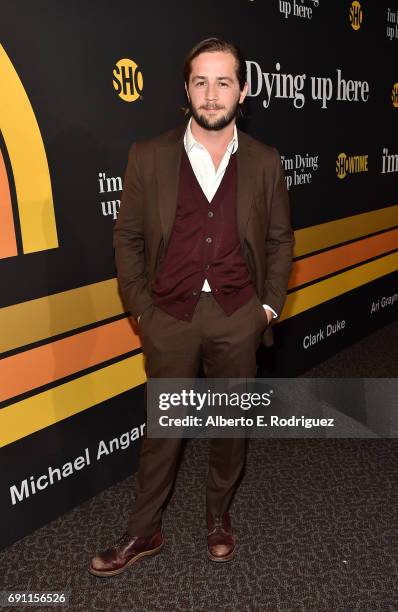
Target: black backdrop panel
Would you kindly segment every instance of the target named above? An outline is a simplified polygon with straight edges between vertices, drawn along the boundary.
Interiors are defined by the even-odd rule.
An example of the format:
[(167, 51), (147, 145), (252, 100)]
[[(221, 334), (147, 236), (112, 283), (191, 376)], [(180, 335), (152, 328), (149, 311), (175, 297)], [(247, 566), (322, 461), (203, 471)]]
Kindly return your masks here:
[[(398, 2), (360, 2), (343, 1), (335, 3), (324, 0), (272, 0), (226, 0), (183, 3), (176, 0), (140, 3), (99, 0), (95, 3), (3, 1), (0, 25), (0, 41), (23, 85), (38, 123), (48, 161), (59, 247), (23, 254), (19, 209), (13, 167), (4, 127), (7, 117), (0, 117), (0, 150), (5, 163), (11, 195), (18, 255), (0, 258), (0, 318), (7, 307), (114, 278), (112, 234), (129, 148), (133, 141), (150, 138), (183, 122), (181, 107), (185, 103), (182, 73), (183, 58), (193, 44), (211, 35), (236, 41), (247, 57), (250, 92), (240, 127), (260, 140), (276, 147), (282, 156), (289, 188), (294, 229), (300, 230), (356, 215), (359, 223), (364, 214), (397, 206), (398, 151), (397, 136), (398, 98)], [(8, 526), (0, 540), (0, 546), (7, 545), (135, 470), (140, 441), (136, 440), (126, 449), (92, 462), (69, 477), (13, 505), (10, 499), (10, 486), (32, 476), (34, 481), (51, 466), (61, 466), (96, 446), (100, 440), (117, 437), (143, 422), (143, 388), (132, 380), (132, 390), (2, 447), (0, 484), (2, 524)], [(260, 350), (260, 373), (293, 377), (397, 316), (397, 301), (372, 313), (372, 304), (386, 296), (398, 295), (397, 273), (391, 266), (374, 279), (339, 295), (285, 319), (275, 327), (276, 345), (271, 351)], [(135, 79), (141, 91), (134, 102), (123, 101), (113, 86), (116, 64), (125, 58), (136, 65)], [(340, 155), (366, 159), (367, 170), (350, 172), (343, 178), (337, 177), (336, 164)], [(344, 328), (310, 345), (308, 338), (344, 319)], [(340, 100), (345, 79), (357, 82), (358, 100)], [(390, 231), (398, 222), (391, 221), (379, 231)], [(338, 235), (327, 248), (339, 247)], [(301, 177), (305, 171), (308, 181), (294, 184)], [(34, 325), (34, 321), (22, 320), (17, 325)], [(383, 263), (386, 253), (373, 254)], [(23, 345), (11, 352), (17, 354), (27, 349)], [(283, 79), (293, 87), (283, 91)], [(19, 134), (19, 146), (24, 146), (24, 135)], [(374, 233), (370, 225), (363, 239)], [(366, 265), (366, 256), (354, 265)], [(300, 16), (294, 14), (294, 7), (300, 7)], [(384, 171), (389, 154), (389, 172)]]

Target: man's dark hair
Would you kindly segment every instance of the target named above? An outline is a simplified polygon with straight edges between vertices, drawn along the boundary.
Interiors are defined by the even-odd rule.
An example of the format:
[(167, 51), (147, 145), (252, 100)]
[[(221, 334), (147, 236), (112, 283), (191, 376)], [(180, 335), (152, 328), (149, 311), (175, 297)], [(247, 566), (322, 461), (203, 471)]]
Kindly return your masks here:
[(240, 90), (242, 91), (247, 79), (247, 74), (245, 58), (238, 46), (233, 43), (215, 37), (211, 37), (201, 41), (192, 48), (186, 57), (183, 69), (185, 83), (188, 86), (191, 69), (192, 60), (194, 59), (199, 55), (206, 52), (216, 52), (218, 51), (231, 53), (234, 57), (236, 61), (236, 74), (239, 84)]

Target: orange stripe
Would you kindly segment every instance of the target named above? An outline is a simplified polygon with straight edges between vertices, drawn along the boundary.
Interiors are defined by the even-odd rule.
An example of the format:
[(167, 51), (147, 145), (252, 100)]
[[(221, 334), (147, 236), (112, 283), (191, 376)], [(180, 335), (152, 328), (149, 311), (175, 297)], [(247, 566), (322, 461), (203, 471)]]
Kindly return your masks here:
[(336, 272), (398, 248), (398, 228), (381, 234), (357, 241), (353, 243), (340, 247), (294, 262), (289, 284), (289, 289), (291, 289)]
[[(0, 402), (65, 377), (131, 351), (142, 346), (128, 319), (120, 320), (53, 342), (4, 359), (0, 363), (0, 378), (2, 382), (0, 393)], [(295, 262), (289, 288), (296, 287), (398, 248), (398, 230), (396, 229)]]
[(0, 259), (17, 255), (17, 248), (11, 200), (7, 174), (2, 152), (0, 150)]
[(141, 344), (128, 319), (124, 318), (101, 326), (27, 351), (4, 359), (0, 363), (0, 378), (2, 382), (0, 394), (0, 401), (3, 401), (65, 377), (133, 350), (139, 348)]

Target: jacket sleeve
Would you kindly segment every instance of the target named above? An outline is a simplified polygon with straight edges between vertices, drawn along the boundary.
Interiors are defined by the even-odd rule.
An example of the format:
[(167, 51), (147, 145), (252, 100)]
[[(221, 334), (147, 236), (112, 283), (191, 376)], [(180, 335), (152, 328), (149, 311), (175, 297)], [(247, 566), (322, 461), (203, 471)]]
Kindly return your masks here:
[(268, 304), (280, 317), (286, 297), (288, 283), (292, 265), (294, 241), (294, 234), (292, 228), (288, 193), (285, 180), (284, 173), (279, 153), (274, 148), (274, 179), (270, 212), (270, 220), (266, 244), (267, 269), (262, 302)]
[(113, 240), (115, 251), (115, 260), (119, 285), (124, 302), (133, 317), (137, 318), (142, 312), (153, 303), (147, 287), (148, 282), (145, 271), (145, 243), (144, 220), (144, 194), (142, 180), (140, 174), (138, 160), (138, 144), (133, 144), (130, 150), (127, 168), (125, 173), (121, 203), (117, 220), (114, 227)]

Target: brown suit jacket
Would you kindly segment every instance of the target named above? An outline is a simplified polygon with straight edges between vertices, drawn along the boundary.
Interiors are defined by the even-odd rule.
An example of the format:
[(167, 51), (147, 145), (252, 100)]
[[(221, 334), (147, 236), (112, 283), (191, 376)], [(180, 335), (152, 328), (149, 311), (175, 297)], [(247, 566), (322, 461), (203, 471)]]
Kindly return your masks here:
[[(128, 164), (124, 180), (122, 200), (118, 218), (114, 228), (114, 241), (116, 264), (121, 293), (127, 307), (135, 319), (152, 304), (151, 289), (160, 261), (165, 253), (172, 230), (176, 211), (180, 163), (186, 125), (153, 139), (133, 144), (130, 150)], [(291, 224), (288, 195), (279, 154), (276, 149), (261, 143), (238, 130), (237, 163), (238, 167), (237, 220), (242, 249), (258, 298), (280, 314), (284, 304), (291, 265), (294, 240)], [(264, 332), (263, 343), (270, 346), (273, 342), (272, 330), (269, 325)]]

